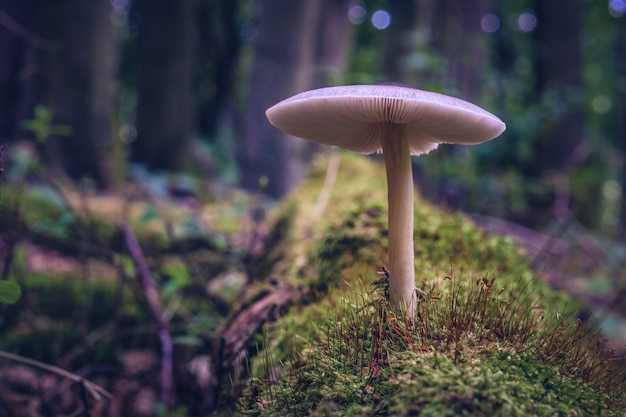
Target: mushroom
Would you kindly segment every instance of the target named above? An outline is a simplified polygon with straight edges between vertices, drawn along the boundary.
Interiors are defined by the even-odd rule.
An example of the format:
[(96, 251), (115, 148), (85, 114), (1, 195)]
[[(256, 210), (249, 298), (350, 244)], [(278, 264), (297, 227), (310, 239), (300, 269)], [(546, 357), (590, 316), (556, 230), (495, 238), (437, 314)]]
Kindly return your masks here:
[(321, 88), (301, 93), (281, 101), (268, 109), (266, 115), (272, 125), (291, 135), (326, 145), (334, 145), (353, 151), (368, 154), (382, 151), (386, 168), (388, 188), (389, 290), (390, 301), (397, 311), (406, 313), (412, 320), (415, 315), (416, 305), (413, 228), (413, 213), (414, 195), (411, 155), (419, 155), (436, 149), (439, 143), (475, 144), (497, 138), (505, 129), (505, 124), (494, 115), (468, 102), (448, 96), (397, 85), (384, 85), (358, 85)]

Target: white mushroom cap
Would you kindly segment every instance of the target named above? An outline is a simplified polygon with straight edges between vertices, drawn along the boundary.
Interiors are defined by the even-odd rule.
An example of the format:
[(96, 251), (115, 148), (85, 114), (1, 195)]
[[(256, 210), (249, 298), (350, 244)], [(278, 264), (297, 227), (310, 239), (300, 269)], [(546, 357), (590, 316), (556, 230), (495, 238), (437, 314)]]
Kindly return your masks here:
[(505, 129), (505, 124), (494, 115), (466, 101), (441, 94), (395, 85), (352, 85), (317, 89), (298, 94), (278, 103), (267, 110), (266, 114), (272, 125), (292, 135), (325, 145), (334, 145), (350, 150), (367, 154), (381, 151), (381, 124), (406, 124), (406, 134), (409, 138), (410, 151), (412, 155), (418, 155), (436, 149), (439, 143), (478, 144), (498, 137)]

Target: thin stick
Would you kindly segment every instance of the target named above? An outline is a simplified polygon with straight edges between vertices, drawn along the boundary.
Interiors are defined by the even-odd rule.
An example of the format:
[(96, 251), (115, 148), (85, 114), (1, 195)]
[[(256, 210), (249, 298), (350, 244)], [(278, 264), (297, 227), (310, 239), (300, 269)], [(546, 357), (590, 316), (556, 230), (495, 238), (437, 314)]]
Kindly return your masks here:
[(333, 148), (329, 161), (324, 182), (321, 189), (314, 207), (311, 217), (313, 223), (317, 222), (323, 213), (327, 205), (333, 190), (336, 180), (340, 163), (341, 155), (336, 149)]
[(125, 220), (120, 223), (120, 229), (124, 235), (127, 247), (134, 263), (143, 288), (144, 293), (152, 314), (158, 326), (158, 333), (161, 344), (162, 351), (161, 388), (161, 400), (169, 409), (172, 399), (171, 394), (172, 390), (173, 368), (172, 360), (173, 352), (173, 344), (168, 324), (161, 308), (159, 301), (159, 295), (155, 284), (152, 278), (142, 251), (138, 241), (131, 228)]
[(34, 47), (46, 50), (53, 50), (58, 48), (57, 44), (44, 38), (43, 38), (32, 32), (12, 18), (6, 13), (4, 11), (0, 11), (0, 25), (15, 35), (19, 37)]
[(0, 351), (0, 357), (25, 364), (48, 371), (83, 385), (96, 401), (100, 401), (104, 397), (110, 400), (112, 396), (108, 391), (78, 375), (65, 370), (56, 366), (7, 352)]

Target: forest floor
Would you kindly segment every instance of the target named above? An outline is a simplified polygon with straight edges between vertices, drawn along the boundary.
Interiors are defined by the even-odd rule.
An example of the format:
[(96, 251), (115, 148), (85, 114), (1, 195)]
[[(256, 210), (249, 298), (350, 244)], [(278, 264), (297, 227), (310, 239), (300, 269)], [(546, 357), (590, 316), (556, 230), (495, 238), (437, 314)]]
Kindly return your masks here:
[[(626, 248), (590, 233), (574, 223), (564, 224), (549, 232), (532, 230), (505, 220), (476, 214), (466, 214), (467, 218), (488, 232), (513, 238), (527, 253), (537, 274), (553, 288), (567, 293), (588, 306), (589, 316), (600, 324), (609, 348), (623, 353), (626, 341), (626, 284), (623, 270)], [(194, 220), (212, 226), (211, 219), (222, 218), (222, 228), (237, 231), (227, 231), (229, 248), (235, 248), (235, 259), (225, 258), (206, 260), (209, 268), (216, 268), (214, 283), (207, 291), (214, 296), (222, 323), (212, 325), (216, 330), (229, 331), (227, 320), (237, 317), (254, 321), (245, 314), (237, 314), (259, 307), (264, 315), (274, 314), (272, 309), (280, 308), (285, 301), (270, 300), (266, 293), (284, 291), (278, 295), (292, 296), (290, 287), (269, 288), (255, 294), (232, 298), (226, 294), (233, 286), (240, 289), (247, 282), (241, 267), (230, 268), (232, 262), (247, 262), (246, 257), (259, 255), (261, 242), (268, 236), (269, 210), (259, 196), (245, 197), (237, 195), (227, 210)], [(119, 256), (94, 251), (87, 245), (58, 245), (68, 231), (46, 223), (46, 233), (61, 234), (62, 239), (41, 240), (38, 233), (24, 233), (19, 236), (0, 235), (0, 255), (13, 254), (14, 264), (36, 274), (76, 276), (95, 275), (115, 281), (121, 266), (101, 261), (103, 257), (119, 262)], [(132, 410), (133, 415), (152, 416), (159, 402), (158, 371), (161, 365), (154, 342), (151, 348), (124, 349), (120, 356), (122, 372), (116, 371), (116, 381), (112, 383), (106, 370), (98, 370), (93, 382), (105, 381), (104, 385), (117, 392), (116, 401), (129, 404), (118, 404), (118, 409)], [(80, 397), (80, 386), (63, 391), (58, 378), (43, 378), (41, 373), (22, 365), (7, 367), (4, 360), (0, 373), (0, 391), (11, 392), (11, 396), (0, 396), (0, 416), (7, 408), (33, 411), (23, 415), (38, 416), (42, 404), (57, 395), (59, 403)], [(142, 205), (137, 222), (148, 225), (150, 230), (155, 228), (153, 223), (165, 215), (172, 218), (157, 224), (156, 228), (171, 228), (193, 238), (197, 230), (188, 227), (189, 218), (178, 214), (169, 215), (170, 206), (187, 206), (185, 213), (197, 213), (192, 195), (186, 195), (184, 201), (170, 196), (156, 197), (153, 192), (146, 201), (133, 201)], [(210, 355), (196, 355), (187, 357), (185, 377), (193, 379), (196, 392), (188, 393), (197, 399), (203, 397), (202, 390), (215, 389), (216, 381), (212, 380)], [(57, 365), (71, 364), (99, 336), (87, 331), (87, 336), (62, 357), (51, 359)], [(97, 203), (87, 211), (94, 215), (102, 207), (113, 207), (117, 210), (126, 197), (118, 195), (96, 195), (87, 197)], [(179, 306), (174, 295), (164, 308), (188, 314), (190, 324), (194, 319), (191, 307)], [(150, 234), (137, 233), (141, 242), (145, 243), (147, 253), (159, 253), (158, 245)], [(28, 307), (20, 314), (43, 328), (50, 325), (50, 318), (35, 317)], [(177, 256), (188, 247), (193, 247), (193, 252), (186, 256), (205, 255), (192, 239), (172, 253)], [(102, 241), (120, 245), (119, 237), (105, 228), (95, 228), (108, 236)], [(176, 283), (176, 269), (168, 264), (171, 282), (159, 282), (165, 292), (168, 284)], [(77, 375), (88, 375), (92, 370), (88, 363), (77, 371)], [(58, 222), (58, 207), (49, 207), (45, 213), (52, 212)], [(61, 304), (73, 295), (57, 294)], [(56, 200), (51, 193), (37, 194), (48, 200)], [(71, 201), (56, 201), (52, 205), (66, 206)], [(25, 327), (21, 325), (8, 331), (20, 333)], [(211, 244), (220, 247), (219, 241), (210, 236)], [(182, 273), (180, 286), (189, 285)], [(78, 206), (90, 206), (79, 198)], [(32, 393), (47, 393), (45, 399)], [(91, 415), (108, 415), (102, 410)], [(93, 259), (86, 264), (85, 259), (91, 255)], [(20, 250), (17, 257), (15, 246), (16, 242)], [(11, 214), (4, 205), (4, 215)], [(261, 326), (256, 322), (245, 326)], [(133, 213), (132, 206), (124, 212)], [(89, 231), (81, 230), (82, 234), (89, 235)], [(198, 290), (190, 285), (190, 292)], [(206, 404), (207, 410), (214, 404)], [(81, 306), (88, 312), (90, 307)]]
[[(488, 232), (498, 235), (511, 237), (526, 250), (536, 273), (555, 290), (564, 291), (588, 306), (590, 315), (601, 322), (606, 333), (607, 345), (618, 352), (626, 351), (626, 278), (621, 275), (620, 260), (626, 258), (626, 247), (613, 241), (608, 242), (576, 225), (564, 225), (554, 232), (550, 233), (534, 230), (507, 220), (478, 214), (464, 214), (467, 218)], [(26, 251), (30, 271), (39, 272), (74, 274), (80, 274), (83, 267), (82, 261), (74, 256), (67, 256), (57, 251), (29, 241), (20, 243)], [(99, 264), (100, 274), (112, 276), (115, 272), (104, 264)], [(264, 225), (258, 223), (259, 233), (263, 233)], [(239, 240), (247, 240), (243, 236)]]

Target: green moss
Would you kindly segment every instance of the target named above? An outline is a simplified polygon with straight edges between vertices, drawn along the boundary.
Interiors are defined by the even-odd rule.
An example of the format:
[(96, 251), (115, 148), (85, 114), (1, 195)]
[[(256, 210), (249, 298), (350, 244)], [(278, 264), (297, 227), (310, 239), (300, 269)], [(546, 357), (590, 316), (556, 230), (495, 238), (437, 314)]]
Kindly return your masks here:
[[(25, 357), (49, 363), (55, 363), (69, 353), (84, 345), (84, 334), (78, 329), (68, 324), (61, 324), (42, 329), (35, 329), (31, 331), (22, 333), (14, 333), (0, 339), (0, 350), (18, 354)], [(119, 365), (119, 360), (114, 346), (108, 343), (99, 343), (92, 347), (80, 358), (83, 362), (92, 365), (93, 363)]]
[[(38, 273), (30, 273), (22, 283), (24, 296), (23, 302), (31, 313), (51, 320), (65, 322), (80, 322), (91, 327), (101, 326), (109, 322), (116, 308), (121, 307), (123, 314), (136, 316), (141, 314), (137, 306), (133, 307), (134, 300), (128, 288), (120, 292), (119, 285), (110, 280), (91, 280), (87, 283), (80, 277), (72, 275), (58, 275)], [(89, 317), (82, 317), (81, 313), (89, 311)], [(24, 308), (20, 304), (17, 308)]]
[(613, 416), (626, 406), (626, 363), (612, 360), (599, 348), (592, 330), (576, 322), (573, 316), (580, 306), (564, 294), (554, 292), (531, 272), (527, 257), (510, 239), (489, 235), (456, 214), (444, 212), (416, 197), (415, 221), (416, 259), (416, 285), (421, 295), (416, 324), (403, 321), (388, 310), (384, 294), (385, 277), (375, 273), (387, 260), (386, 247), (387, 223), (385, 174), (383, 166), (367, 158), (342, 155), (341, 168), (325, 213), (317, 219), (313, 208), (323, 182), (327, 160), (319, 160), (309, 178), (277, 211), (276, 223), (281, 225), (280, 237), (267, 256), (275, 267), (271, 273), (314, 290), (312, 303), (295, 308), (279, 322), (267, 327), (264, 341), (259, 341), (260, 353), (251, 366), (254, 375), (241, 401), (241, 408), (252, 415), (311, 416), (340, 415), (355, 416), (416, 415), (429, 416), (462, 415), (596, 415), (600, 411)]
[[(515, 289), (509, 295), (491, 280), (482, 281), (476, 286), (465, 284), (454, 277), (439, 284), (420, 304), (419, 319), (415, 324), (404, 322), (393, 315), (385, 300), (375, 294), (357, 301), (344, 300), (329, 314), (329, 318), (312, 326), (317, 330), (305, 340), (306, 330), (293, 324), (285, 325), (282, 345), (270, 336), (256, 375), (271, 375), (272, 379), (260, 378), (251, 380), (250, 388), (242, 403), (244, 409), (254, 415), (323, 416), (332, 411), (340, 415), (377, 416), (417, 415), (424, 416), (453, 416), (462, 415), (485, 416), (619, 415), (626, 403), (626, 363), (615, 360), (599, 349), (587, 329), (571, 320), (558, 319), (555, 313), (539, 313), (528, 297)], [(273, 356), (273, 349), (280, 349), (284, 355), (280, 362)], [(275, 372), (277, 362), (284, 366), (278, 380)], [(511, 294), (519, 294), (519, 299), (510, 298)]]
[[(246, 214), (240, 209), (247, 201), (243, 197), (209, 205), (199, 210), (194, 210), (168, 199), (157, 200), (153, 202), (135, 201), (120, 195), (84, 195), (77, 189), (41, 185), (17, 186), (9, 184), (2, 187), (4, 200), (10, 202), (6, 210), (0, 211), (0, 227), (7, 232), (22, 233), (27, 232), (50, 245), (78, 251), (85, 242), (110, 249), (120, 251), (125, 249), (119, 227), (120, 219), (126, 219), (132, 228), (144, 251), (151, 253), (189, 242), (200, 241), (217, 251), (224, 251), (229, 248), (225, 237), (239, 231), (234, 225)], [(223, 217), (222, 221), (215, 220), (217, 215)]]

